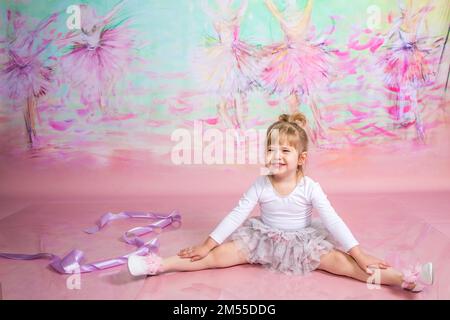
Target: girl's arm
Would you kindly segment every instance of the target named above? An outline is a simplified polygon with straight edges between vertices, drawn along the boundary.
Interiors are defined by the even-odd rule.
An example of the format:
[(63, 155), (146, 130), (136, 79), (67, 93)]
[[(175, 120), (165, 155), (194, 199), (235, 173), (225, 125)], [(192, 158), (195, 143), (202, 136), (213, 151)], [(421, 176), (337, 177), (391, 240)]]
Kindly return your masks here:
[(241, 198), (238, 204), (219, 224), (202, 244), (189, 248), (182, 249), (178, 254), (181, 258), (191, 258), (192, 261), (199, 260), (206, 256), (210, 251), (221, 244), (247, 219), (258, 202), (262, 188), (261, 181), (259, 178)]
[(317, 210), (319, 214), (321, 219), (325, 226), (334, 237), (342, 246), (345, 252), (347, 252), (351, 249), (359, 244), (353, 235), (350, 230), (341, 218), (336, 212), (330, 203), (326, 195), (323, 191), (319, 183), (316, 183), (313, 188), (311, 197), (311, 201), (313, 206)]
[(386, 268), (390, 266), (382, 260), (367, 254), (361, 248), (358, 242), (354, 237), (350, 230), (331, 205), (326, 195), (318, 183), (317, 182), (312, 193), (312, 201), (313, 205), (317, 210), (324, 224), (337, 241), (342, 245), (345, 252), (352, 256), (361, 268), (366, 272), (370, 274), (371, 272), (370, 267)]
[(258, 202), (261, 192), (262, 184), (261, 179), (258, 179), (248, 190), (241, 198), (238, 204), (219, 224), (213, 231), (209, 236), (215, 241), (219, 244), (223, 243), (228, 236), (232, 234), (248, 217)]
[(209, 237), (208, 237), (204, 243), (203, 245), (207, 247), (209, 250), (210, 251), (219, 245), (213, 238)]
[(193, 261), (196, 261), (201, 259), (208, 255), (211, 250), (212, 250), (219, 245), (215, 240), (210, 237), (208, 237), (204, 243), (191, 247), (185, 248), (179, 251), (178, 255), (182, 258), (190, 258), (192, 262)]
[(359, 245), (358, 245), (354, 247), (347, 253), (354, 258), (354, 259), (363, 270), (370, 274), (373, 273), (371, 269), (375, 268), (376, 269), (385, 269), (391, 266), (388, 263), (383, 260), (370, 255), (366, 253), (361, 249)]

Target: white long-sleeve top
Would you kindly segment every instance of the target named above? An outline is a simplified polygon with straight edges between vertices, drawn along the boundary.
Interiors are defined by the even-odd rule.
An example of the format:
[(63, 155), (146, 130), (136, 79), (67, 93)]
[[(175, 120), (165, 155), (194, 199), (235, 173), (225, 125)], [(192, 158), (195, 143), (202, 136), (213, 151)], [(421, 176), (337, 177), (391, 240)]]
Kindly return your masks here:
[(221, 245), (249, 216), (258, 202), (260, 206), (261, 216), (262, 222), (268, 226), (288, 231), (297, 230), (310, 226), (313, 207), (317, 210), (322, 221), (325, 226), (332, 235), (341, 245), (346, 252), (355, 246), (359, 244), (347, 226), (333, 208), (319, 184), (305, 175), (289, 195), (283, 196), (278, 194), (267, 176), (260, 176), (240, 199), (238, 204), (219, 224), (209, 236)]

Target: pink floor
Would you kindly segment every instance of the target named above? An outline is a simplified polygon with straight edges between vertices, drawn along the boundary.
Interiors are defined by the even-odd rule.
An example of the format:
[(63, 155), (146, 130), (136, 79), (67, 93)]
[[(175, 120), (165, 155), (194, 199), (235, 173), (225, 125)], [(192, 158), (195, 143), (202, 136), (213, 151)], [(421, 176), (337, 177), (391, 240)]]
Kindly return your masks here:
[[(420, 294), (410, 294), (401, 290), (385, 287), (369, 290), (365, 284), (317, 271), (306, 277), (296, 277), (274, 274), (254, 265), (237, 266), (232, 268), (163, 275), (144, 279), (131, 279), (123, 267), (81, 275), (81, 289), (68, 290), (66, 284), (69, 275), (61, 275), (48, 268), (48, 260), (24, 261), (0, 260), (0, 279), (3, 299), (450, 299), (450, 274), (448, 270), (450, 246), (449, 192), (424, 194), (334, 194), (329, 197), (362, 244), (375, 254), (384, 257), (389, 257), (394, 251), (407, 258), (434, 261), (436, 272), (436, 282), (431, 289)], [(130, 246), (119, 241), (119, 236), (126, 230), (143, 222), (141, 221), (116, 221), (97, 234), (88, 236), (81, 231), (86, 227), (91, 226), (96, 217), (105, 212), (118, 212), (124, 210), (147, 210), (155, 208), (164, 213), (176, 208), (182, 208), (183, 224), (179, 230), (165, 232), (160, 235), (162, 255), (173, 255), (183, 245), (202, 241), (205, 235), (235, 203), (235, 197), (160, 197), (138, 199), (98, 201), (39, 201), (32, 203), (2, 199), (0, 210), (0, 251), (31, 253), (41, 251), (63, 255), (75, 248), (85, 251), (88, 262), (121, 255), (131, 250)]]
[[(375, 255), (391, 260), (396, 256), (408, 261), (431, 261), (435, 264), (436, 282), (430, 289), (418, 295), (387, 287), (371, 290), (363, 283), (317, 271), (305, 277), (294, 277), (271, 273), (255, 265), (246, 265), (229, 268), (185, 273), (175, 273), (141, 279), (130, 279), (124, 267), (120, 267), (81, 275), (81, 289), (69, 290), (66, 285), (69, 276), (59, 274), (48, 268), (48, 260), (20, 261), (0, 259), (0, 298), (7, 299), (450, 299), (450, 157), (449, 128), (428, 147), (377, 148), (321, 152), (311, 151), (306, 174), (320, 182), (336, 210), (347, 223), (363, 247)], [(160, 253), (164, 256), (175, 254), (180, 248), (203, 241), (212, 228), (235, 206), (240, 196), (259, 174), (259, 166), (170, 166), (170, 159), (160, 157), (157, 161), (144, 153), (122, 151), (107, 155), (97, 154), (94, 162), (91, 155), (78, 153), (72, 158), (52, 158), (47, 155), (33, 153), (30, 158), (0, 158), (0, 252), (30, 253), (48, 252), (63, 256), (73, 249), (84, 250), (88, 263), (114, 257), (131, 252), (134, 248), (120, 241), (122, 232), (145, 223), (138, 220), (115, 221), (99, 233), (92, 235), (85, 234), (82, 230), (92, 225), (105, 212), (136, 211), (154, 211), (168, 213), (175, 208), (181, 212), (183, 224), (179, 230), (164, 232), (160, 235), (161, 246)]]

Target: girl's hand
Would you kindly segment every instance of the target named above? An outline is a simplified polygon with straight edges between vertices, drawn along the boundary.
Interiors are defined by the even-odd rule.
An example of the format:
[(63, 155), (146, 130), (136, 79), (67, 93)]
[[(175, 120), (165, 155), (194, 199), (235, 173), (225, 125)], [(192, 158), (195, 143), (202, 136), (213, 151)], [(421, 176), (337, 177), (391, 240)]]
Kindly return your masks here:
[(192, 262), (193, 261), (196, 261), (204, 258), (211, 251), (210, 247), (209, 247), (205, 245), (196, 245), (198, 246), (189, 247), (181, 250), (178, 254), (181, 258), (190, 258)]
[(361, 253), (356, 256), (353, 257), (358, 264), (366, 273), (370, 274), (374, 273), (372, 269), (385, 269), (391, 266), (383, 260), (367, 254), (365, 253)]

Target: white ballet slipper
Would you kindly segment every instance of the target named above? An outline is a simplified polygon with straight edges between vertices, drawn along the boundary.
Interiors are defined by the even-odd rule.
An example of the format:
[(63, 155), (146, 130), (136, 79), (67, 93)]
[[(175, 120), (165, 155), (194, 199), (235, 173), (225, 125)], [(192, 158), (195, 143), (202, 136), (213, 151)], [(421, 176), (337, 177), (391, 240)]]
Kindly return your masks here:
[(417, 265), (411, 270), (407, 270), (404, 272), (404, 276), (402, 284), (402, 288), (409, 291), (417, 293), (422, 291), (428, 286), (432, 285), (434, 281), (434, 272), (432, 263), (430, 262), (421, 265)]
[(131, 275), (135, 276), (150, 275), (155, 275), (161, 272), (161, 266), (162, 258), (157, 255), (153, 253), (148, 254), (150, 255), (145, 256), (131, 255), (128, 259), (128, 269)]

